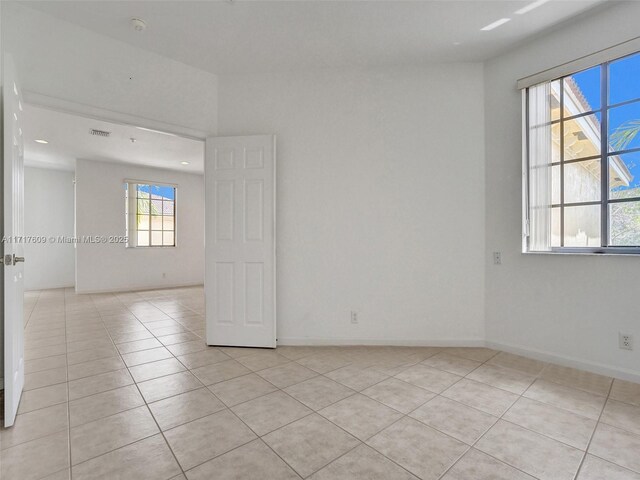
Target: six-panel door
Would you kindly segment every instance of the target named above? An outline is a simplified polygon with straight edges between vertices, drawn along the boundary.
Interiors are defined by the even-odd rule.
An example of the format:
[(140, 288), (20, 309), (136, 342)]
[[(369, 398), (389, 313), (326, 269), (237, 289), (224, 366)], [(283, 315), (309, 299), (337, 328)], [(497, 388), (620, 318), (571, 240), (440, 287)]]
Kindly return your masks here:
[(218, 345), (274, 348), (276, 337), (275, 294), (275, 137), (270, 135), (235, 137), (216, 137), (207, 139), (205, 165), (205, 283), (207, 344)]

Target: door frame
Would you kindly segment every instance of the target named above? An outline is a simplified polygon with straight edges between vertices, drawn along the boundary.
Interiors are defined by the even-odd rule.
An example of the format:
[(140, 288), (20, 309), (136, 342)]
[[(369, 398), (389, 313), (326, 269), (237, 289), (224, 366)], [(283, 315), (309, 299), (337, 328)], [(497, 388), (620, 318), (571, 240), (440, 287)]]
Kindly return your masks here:
[[(22, 104), (78, 116), (121, 125), (146, 128), (152, 130), (198, 141), (205, 143), (206, 138), (212, 133), (178, 125), (170, 124), (132, 115), (95, 107), (34, 93), (27, 91), (22, 91)], [(0, 389), (5, 389), (4, 366), (5, 344), (8, 340), (7, 333), (4, 322), (4, 307), (5, 303), (4, 286), (4, 272), (0, 277), (0, 334), (0, 365), (2, 372), (0, 379)], [(4, 138), (3, 105), (4, 83), (3, 78), (4, 67), (4, 55), (0, 54), (0, 151), (4, 154)], [(0, 208), (0, 225), (4, 235), (4, 215), (3, 208)], [(4, 163), (0, 169), (0, 182), (4, 182)], [(4, 208), (4, 200), (3, 195), (0, 203)]]

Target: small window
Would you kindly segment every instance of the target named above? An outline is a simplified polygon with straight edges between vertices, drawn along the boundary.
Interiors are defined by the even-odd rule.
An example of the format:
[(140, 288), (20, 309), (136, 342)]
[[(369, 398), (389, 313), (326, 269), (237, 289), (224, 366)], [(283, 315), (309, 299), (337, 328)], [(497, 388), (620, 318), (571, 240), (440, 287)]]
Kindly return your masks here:
[(526, 120), (527, 144), (525, 194), (525, 251), (621, 253), (640, 253), (640, 84), (638, 80), (640, 72), (640, 52), (550, 81), (530, 87), (526, 90)]
[(129, 247), (174, 247), (176, 236), (176, 190), (175, 186), (153, 183), (140, 183), (126, 182), (125, 187), (125, 212), (128, 243)]

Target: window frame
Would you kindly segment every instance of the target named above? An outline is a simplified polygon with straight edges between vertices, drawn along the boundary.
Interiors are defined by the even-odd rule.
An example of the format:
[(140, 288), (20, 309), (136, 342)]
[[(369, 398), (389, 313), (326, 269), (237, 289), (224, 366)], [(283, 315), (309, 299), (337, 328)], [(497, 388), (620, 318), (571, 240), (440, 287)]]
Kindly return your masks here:
[[(174, 248), (178, 246), (178, 217), (177, 213), (178, 195), (178, 185), (165, 182), (138, 180), (125, 180), (124, 183), (126, 187), (125, 210), (125, 221), (127, 241), (126, 248), (156, 249), (154, 248)], [(172, 188), (174, 193), (173, 206), (173, 245), (151, 245), (153, 231), (161, 231), (164, 235), (164, 221), (162, 230), (153, 230), (151, 226), (151, 213), (148, 214), (149, 218), (149, 245), (138, 245), (138, 200), (138, 185), (143, 185), (163, 187), (168, 187)], [(149, 201), (151, 205), (151, 192), (149, 192)], [(131, 196), (131, 191), (135, 191), (135, 195)], [(168, 216), (163, 213), (161, 217)]]
[[(530, 112), (529, 89), (535, 85), (528, 86), (522, 89), (523, 117), (523, 209), (524, 216), (523, 235), (523, 253), (542, 254), (607, 254), (640, 255), (640, 244), (636, 246), (618, 246), (610, 245), (610, 220), (609, 205), (631, 202), (640, 202), (640, 194), (634, 197), (614, 199), (610, 198), (609, 158), (621, 155), (640, 152), (640, 147), (626, 148), (622, 150), (609, 152), (609, 111), (622, 106), (634, 104), (640, 105), (640, 96), (613, 104), (609, 104), (609, 67), (611, 63), (640, 54), (640, 51), (634, 51), (590, 66), (567, 72), (557, 77), (536, 84), (558, 82), (560, 86), (559, 110), (560, 114), (558, 119), (549, 121), (550, 127), (559, 123), (560, 129), (559, 161), (550, 163), (549, 167), (560, 166), (560, 203), (552, 203), (551, 208), (560, 208), (560, 232), (561, 246), (551, 246), (549, 250), (530, 250), (529, 245), (530, 234), (529, 227), (530, 179), (529, 171), (530, 163)], [(600, 234), (601, 246), (582, 247), (564, 246), (564, 208), (574, 206), (587, 206), (590, 205), (600, 205)], [(564, 115), (564, 102), (565, 80), (573, 75), (595, 67), (600, 67), (600, 107), (566, 117)], [(601, 114), (600, 125), (600, 154), (566, 161), (564, 147), (564, 128), (567, 121), (597, 114)], [(600, 200), (568, 203), (564, 201), (564, 165), (598, 159), (600, 163)]]

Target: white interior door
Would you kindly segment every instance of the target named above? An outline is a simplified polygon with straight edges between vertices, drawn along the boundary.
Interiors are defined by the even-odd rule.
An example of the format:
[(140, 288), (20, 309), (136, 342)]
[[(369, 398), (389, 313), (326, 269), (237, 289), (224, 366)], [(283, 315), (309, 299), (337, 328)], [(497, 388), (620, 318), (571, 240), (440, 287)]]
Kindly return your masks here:
[(4, 233), (5, 241), (3, 245), (4, 283), (4, 374), (5, 400), (4, 426), (13, 425), (24, 384), (24, 329), (23, 308), (24, 292), (23, 275), (24, 269), (23, 244), (20, 238), (24, 233), (24, 180), (22, 124), (22, 99), (11, 56), (5, 55), (3, 67), (3, 143), (4, 153), (3, 184), (4, 192), (3, 199)]
[(206, 140), (205, 170), (205, 283), (207, 345), (217, 345), (276, 348), (275, 255), (275, 136), (271, 135), (234, 137), (213, 137)]

